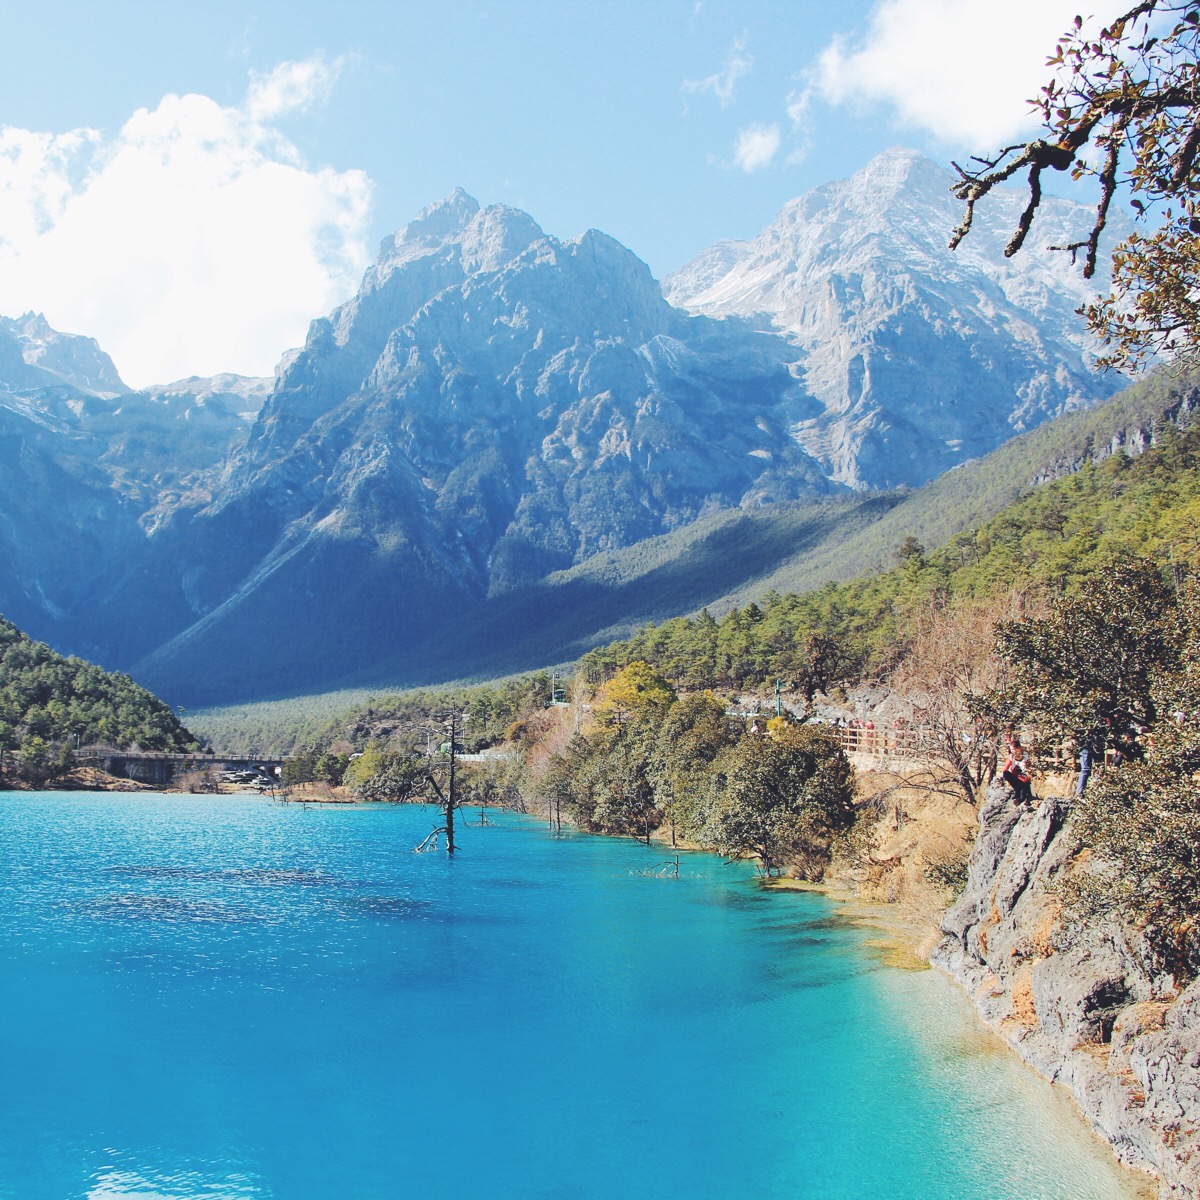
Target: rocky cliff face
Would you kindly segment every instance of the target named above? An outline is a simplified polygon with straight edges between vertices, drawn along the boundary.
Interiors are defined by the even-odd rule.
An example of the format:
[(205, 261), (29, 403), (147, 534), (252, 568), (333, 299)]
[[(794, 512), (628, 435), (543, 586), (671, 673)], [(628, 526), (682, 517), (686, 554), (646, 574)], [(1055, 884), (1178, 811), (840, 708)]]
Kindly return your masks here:
[(789, 434), (790, 422), (809, 402), (788, 369), (794, 355), (783, 339), (754, 339), (706, 319), (690, 319), (667, 306), (644, 263), (611, 239), (594, 231), (566, 244), (546, 236), (528, 215), (499, 206), (483, 209), (460, 191), (388, 239), (355, 300), (313, 325), (306, 346), (281, 371), (279, 382), (245, 450), (205, 519), (239, 506), (282, 507), (290, 521), (312, 517), (371, 535), (379, 519), (365, 520), (370, 494), (385, 490), (394, 505), (394, 524), (470, 591), (493, 592), (687, 523), (704, 511), (836, 490)]
[(93, 397), (111, 398), (131, 391), (121, 379), (111, 359), (92, 338), (58, 332), (51, 327), (42, 314), (28, 313), (18, 319), (0, 318), (0, 387), (19, 390), (62, 387)]
[(111, 664), (122, 664), (109, 634), (122, 615), (112, 611), (112, 593), (122, 579), (148, 573), (149, 539), (165, 512), (208, 496), (229, 453), (244, 440), (270, 382), (230, 376), (190, 380), (141, 392), (130, 391), (93, 339), (58, 333), (37, 314), (14, 320), (0, 319), (0, 612), (43, 637)]
[(993, 449), (1010, 436), (1113, 393), (1120, 381), (1092, 374), (1089, 364), (1094, 350), (1074, 310), (1094, 294), (1068, 256), (1046, 248), (1075, 240), (1087, 223), (1087, 209), (1047, 196), (1022, 254), (1007, 260), (1002, 252), (1024, 202), (1020, 194), (996, 194), (979, 210), (972, 233), (953, 254), (946, 244), (962, 213), (949, 191), (953, 175), (913, 151), (893, 150), (879, 156), (851, 179), (823, 186), (787, 204), (772, 224), (749, 242), (721, 242), (663, 281), (669, 301), (697, 313), (754, 317), (788, 334), (803, 352), (803, 383), (819, 405), (796, 425), (795, 435), (835, 479), (859, 488), (923, 483), (951, 467)]
[(1033, 813), (1016, 809), (1003, 785), (990, 790), (980, 812), (978, 837), (971, 858), (967, 887), (942, 920), (943, 938), (931, 960), (965, 986), (986, 1021), (1041, 1073), (1068, 1086), (1084, 1112), (1125, 1163), (1158, 1175), (1165, 1196), (1200, 1196), (1200, 981), (1181, 990), (1139, 942), (1115, 926), (1064, 929), (1054, 887), (1065, 871), (1080, 869), (1066, 825), (1067, 809), (1063, 800), (1047, 799)]

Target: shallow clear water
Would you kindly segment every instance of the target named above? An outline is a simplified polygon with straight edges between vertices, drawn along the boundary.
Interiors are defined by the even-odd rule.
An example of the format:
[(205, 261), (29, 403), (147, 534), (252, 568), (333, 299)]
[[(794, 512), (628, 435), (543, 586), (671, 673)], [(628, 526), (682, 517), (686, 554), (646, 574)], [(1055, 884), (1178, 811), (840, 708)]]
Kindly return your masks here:
[(7, 1200), (262, 1198), (310, 1200), (391, 1198), (872, 1197), (1005, 1200), (1130, 1197), (1130, 1185), (1062, 1097), (981, 1032), (963, 998), (938, 974), (889, 968), (821, 896), (762, 892), (748, 870), (704, 855), (685, 856), (680, 880), (643, 875), (665, 852), (616, 839), (548, 835), (537, 821), (515, 817), (463, 831), (459, 856), (409, 853), (434, 822), (423, 808), (280, 807), (258, 798), (0, 793), (0, 1196)]

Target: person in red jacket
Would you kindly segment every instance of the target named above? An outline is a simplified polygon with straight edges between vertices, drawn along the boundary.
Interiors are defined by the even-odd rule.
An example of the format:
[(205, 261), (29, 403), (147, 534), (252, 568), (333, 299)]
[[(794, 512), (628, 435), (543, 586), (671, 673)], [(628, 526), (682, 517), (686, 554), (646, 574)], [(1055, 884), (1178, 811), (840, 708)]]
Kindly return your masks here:
[(1031, 786), (1032, 775), (1027, 753), (1015, 737), (1009, 744), (1009, 754), (1001, 777), (1013, 788), (1014, 801), (1026, 807), (1032, 807), (1034, 799)]

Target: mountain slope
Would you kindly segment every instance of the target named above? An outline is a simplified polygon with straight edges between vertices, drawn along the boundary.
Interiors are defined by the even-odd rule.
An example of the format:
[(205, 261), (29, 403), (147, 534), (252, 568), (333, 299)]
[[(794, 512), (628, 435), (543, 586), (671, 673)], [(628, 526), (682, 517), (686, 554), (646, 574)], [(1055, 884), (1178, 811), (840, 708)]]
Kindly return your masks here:
[[(343, 686), (366, 689), (435, 684), (449, 679), (484, 679), (570, 661), (591, 649), (632, 634), (650, 621), (657, 624), (707, 608), (717, 616), (773, 593), (807, 592), (829, 582), (844, 582), (891, 568), (903, 540), (914, 536), (930, 551), (959, 539), (973, 545), (974, 531), (1037, 489), (1040, 483), (1068, 476), (1119, 451), (1138, 455), (1167, 426), (1190, 427), (1200, 409), (1200, 379), (1158, 374), (1091, 411), (1069, 414), (1018, 438), (988, 456), (949, 473), (922, 489), (718, 512), (681, 530), (602, 555), (511, 592), (441, 610), (402, 662), (381, 643), (351, 655), (338, 678)], [(219, 687), (193, 698), (200, 703), (221, 703), (237, 689)]]
[[(209, 504), (171, 515), (155, 533), (162, 579), (188, 577), (172, 594), (156, 594), (152, 605), (187, 627), (138, 663), (138, 672), (164, 686), (230, 659), (239, 686), (250, 686), (248, 659), (287, 683), (343, 677), (367, 644), (372, 661), (383, 651), (398, 669), (411, 669), (447, 617), (599, 553), (685, 526), (709, 512), (838, 492), (789, 433), (810, 402), (794, 380), (789, 342), (669, 308), (644, 264), (613, 240), (593, 231), (567, 243), (546, 236), (527, 215), (497, 206), (485, 209), (458, 192), (389, 239), (355, 300), (313, 325), (306, 346), (286, 363), (253, 431)], [(281, 641), (278, 615), (288, 612), (287, 645)]]
[[(1200, 374), (1179, 377), (1161, 372), (1142, 380), (1093, 410), (1067, 414), (1011, 441), (985, 457), (949, 472), (921, 489), (873, 496), (863, 509), (828, 504), (821, 506), (830, 519), (819, 538), (795, 539), (791, 531), (805, 516), (802, 506), (781, 506), (754, 513), (722, 514), (727, 524), (725, 557), (708, 569), (726, 585), (719, 591), (683, 588), (645, 619), (655, 621), (707, 607), (716, 614), (760, 599), (769, 592), (801, 592), (893, 567), (897, 548), (910, 536), (931, 550), (967, 535), (1047, 481), (1062, 478), (1118, 452), (1138, 456), (1165, 426), (1191, 428), (1200, 413)], [(545, 581), (545, 585), (588, 578), (622, 590), (647, 586), (642, 581), (646, 571), (682, 574), (694, 551), (683, 535), (675, 534), (638, 548), (612, 554)], [(757, 560), (738, 553), (751, 519), (763, 527), (751, 544), (774, 545), (778, 554)], [(632, 628), (628, 622), (615, 622), (609, 633), (619, 637)], [(638, 560), (652, 546), (656, 554), (647, 569)]]
[(50, 743), (62, 749), (83, 745), (103, 745), (146, 750), (177, 751), (195, 749), (198, 744), (170, 707), (123, 675), (111, 673), (76, 658), (65, 658), (43, 644), (33, 640), (0, 616), (0, 754), (23, 744), (29, 752), (34, 742)]
[(112, 363), (92, 339), (56, 332), (39, 315), (29, 314), (17, 320), (0, 319), (0, 610), (39, 635), (111, 664), (121, 659), (107, 631), (123, 620), (110, 599), (121, 577), (142, 570), (151, 544), (147, 541), (165, 510), (206, 496), (231, 450), (243, 441), (270, 382), (225, 375), (212, 380), (194, 379), (137, 393), (124, 386)]
[(805, 351), (803, 381), (821, 409), (796, 427), (796, 437), (839, 482), (870, 488), (922, 483), (1051, 417), (1091, 404), (1116, 390), (1116, 382), (1089, 373), (1093, 348), (1074, 310), (1095, 295), (1068, 256), (1045, 248), (1075, 240), (1089, 217), (1081, 204), (1045, 197), (1026, 248), (1012, 260), (1002, 253), (1023, 201), (1016, 192), (995, 193), (996, 203), (978, 215), (971, 237), (954, 253), (945, 245), (961, 214), (949, 191), (954, 176), (913, 151), (893, 150), (879, 156), (851, 179), (825, 185), (787, 204), (769, 227), (749, 242), (721, 242), (663, 281), (670, 302), (707, 315), (756, 316), (788, 334)]
[[(256, 416), (254, 384), (197, 380), (139, 393), (120, 392), (91, 349), (70, 345), (31, 317), (0, 329), (0, 364), (14, 379), (0, 399), (0, 447), (16, 465), (0, 492), (0, 603), (36, 635), (136, 673), (161, 692), (188, 703), (326, 689), (368, 679), (431, 681), (538, 653), (542, 661), (570, 656), (606, 631), (729, 596), (823, 552), (834, 571), (846, 521), (857, 527), (897, 504), (897, 496), (850, 498), (888, 483), (909, 486), (995, 447), (1017, 429), (1102, 397), (1114, 385), (1088, 375), (1065, 334), (1058, 259), (990, 268), (964, 254), (949, 266), (933, 253), (949, 227), (935, 167), (897, 153), (790, 206), (792, 239), (776, 236), (772, 253), (729, 246), (692, 272), (697, 313), (670, 306), (642, 261), (595, 230), (566, 242), (546, 235), (529, 215), (455, 193), (387, 239), (355, 298), (312, 325), (305, 346), (286, 355)], [(775, 270), (778, 328), (728, 280)], [(592, 558), (628, 552), (632, 578), (617, 583)], [(753, 315), (719, 314), (736, 301)], [(664, 537), (673, 548), (636, 549)]]
[[(1014, 441), (989, 457), (909, 494), (715, 514), (688, 529), (592, 560), (474, 613), (477, 636), (473, 655), (462, 642), (430, 647), (430, 664), (441, 663), (445, 673), (425, 675), (426, 680), (494, 677), (505, 667), (544, 667), (549, 647), (594, 648), (584, 663), (601, 671), (644, 657), (691, 686), (747, 686), (794, 671), (805, 649), (797, 635), (818, 626), (845, 639), (853, 651), (889, 661), (914, 612), (927, 611), (929, 595), (944, 590), (979, 598), (1032, 579), (1078, 579), (1116, 550), (1146, 554), (1163, 562), (1196, 563), (1196, 430), (1200, 421), (1200, 377), (1178, 380), (1162, 374), (1143, 381), (1093, 412), (1069, 415)], [(382, 673), (362, 672), (362, 689), (225, 709), (205, 716), (199, 727), (216, 735), (240, 729), (241, 745), (267, 742), (305, 721), (303, 740), (313, 740), (318, 723), (356, 704), (379, 708), (378, 696), (394, 681)], [(697, 631), (718, 640), (727, 656), (720, 679), (711, 675)], [(907, 537), (919, 534), (927, 550), (898, 568), (896, 550)], [(642, 618), (601, 628), (606, 604), (614, 613), (640, 613)], [(670, 619), (696, 615), (704, 605), (720, 622)], [(1171, 427), (1192, 431), (1183, 439), (1169, 437)], [(520, 601), (524, 614), (503, 606)], [(1155, 444), (1160, 453), (1142, 457)]]

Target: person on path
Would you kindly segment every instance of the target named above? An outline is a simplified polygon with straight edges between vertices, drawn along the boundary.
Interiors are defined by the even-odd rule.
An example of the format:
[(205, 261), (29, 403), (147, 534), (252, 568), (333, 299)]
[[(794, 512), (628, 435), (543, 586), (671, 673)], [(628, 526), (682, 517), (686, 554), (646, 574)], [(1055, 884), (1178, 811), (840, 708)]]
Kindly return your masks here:
[(1083, 797), (1090, 776), (1097, 764), (1103, 766), (1105, 759), (1105, 748), (1107, 740), (1107, 727), (1098, 727), (1081, 733), (1076, 736), (1079, 770), (1076, 788), (1076, 799)]

